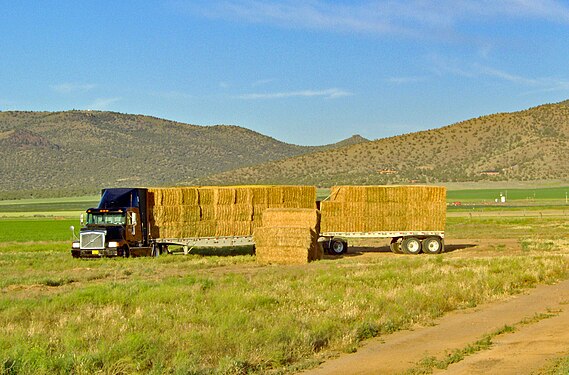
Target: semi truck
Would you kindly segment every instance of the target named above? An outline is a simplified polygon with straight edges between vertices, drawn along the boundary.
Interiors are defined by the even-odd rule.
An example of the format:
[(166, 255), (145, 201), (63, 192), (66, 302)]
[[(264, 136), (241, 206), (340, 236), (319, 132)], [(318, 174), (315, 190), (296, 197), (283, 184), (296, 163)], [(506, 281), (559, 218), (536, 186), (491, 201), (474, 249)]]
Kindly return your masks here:
[(97, 208), (89, 208), (86, 212), (86, 218), (81, 214), (81, 227), (78, 240), (73, 240), (71, 253), (73, 257), (105, 257), (120, 256), (124, 257), (135, 256), (145, 256), (152, 255), (156, 250), (156, 246), (149, 236), (148, 209), (147, 201), (148, 191), (143, 188), (115, 188), (111, 189), (103, 189), (100, 202)]
[[(156, 256), (168, 251), (172, 245), (177, 245), (186, 254), (194, 247), (218, 247), (254, 245), (252, 233), (265, 207), (280, 207), (317, 208), (321, 211), (320, 241), (328, 254), (343, 255), (348, 249), (348, 240), (355, 238), (391, 238), (390, 249), (396, 253), (417, 254), (421, 253), (436, 254), (444, 251), (444, 229), (446, 209), (444, 188), (429, 187), (428, 193), (436, 192), (436, 198), (424, 198), (426, 190), (416, 186), (401, 187), (333, 187), (331, 196), (321, 202), (316, 202), (316, 187), (304, 187), (302, 191), (297, 189), (286, 199), (286, 187), (272, 187), (264, 192), (264, 205), (256, 205), (250, 196), (247, 204), (239, 203), (239, 195), (246, 191), (251, 195), (252, 188), (246, 187), (226, 188), (210, 187), (213, 192), (222, 192), (225, 205), (221, 206), (207, 206), (197, 198), (182, 198), (181, 188), (173, 188), (163, 193), (158, 200), (156, 190), (145, 188), (108, 188), (102, 190), (100, 202), (96, 208), (89, 208), (81, 219), (81, 228), (77, 239), (72, 242), (71, 255), (78, 258)], [(177, 208), (170, 219), (175, 230), (159, 230), (164, 210), (171, 207)], [(219, 231), (219, 225), (242, 227), (248, 225), (250, 219), (250, 227), (240, 231)], [(189, 211), (198, 216), (200, 221), (182, 222), (176, 216), (189, 216)], [(180, 202), (180, 206), (173, 206), (171, 201), (164, 201), (173, 194)], [(194, 226), (213, 225), (214, 229), (199, 232)], [(197, 192), (211, 192), (206, 188), (195, 188)], [(279, 197), (280, 201), (271, 201), (271, 193)], [(185, 226), (184, 230), (179, 230), (178, 226)]]

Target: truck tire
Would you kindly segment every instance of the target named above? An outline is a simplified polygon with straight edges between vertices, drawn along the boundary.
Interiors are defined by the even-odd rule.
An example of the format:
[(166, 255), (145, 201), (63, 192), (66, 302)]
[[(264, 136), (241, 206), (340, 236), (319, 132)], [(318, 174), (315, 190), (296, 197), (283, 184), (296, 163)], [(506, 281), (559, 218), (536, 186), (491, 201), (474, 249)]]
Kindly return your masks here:
[(439, 237), (428, 237), (422, 241), (422, 248), (424, 253), (429, 254), (438, 254), (442, 252), (444, 247), (443, 244), (442, 239)]
[(412, 237), (406, 237), (408, 238), (404, 238), (401, 244), (401, 250), (406, 254), (410, 254), (414, 255), (422, 253), (421, 252), (421, 242), (418, 238)]
[(343, 240), (338, 239), (334, 239), (330, 241), (330, 244), (328, 249), (328, 253), (332, 255), (341, 255), (347, 252), (347, 242)]
[(392, 238), (390, 244), (390, 251), (396, 254), (402, 254), (401, 246), (400, 241), (399, 243), (400, 238)]
[(124, 258), (128, 258), (130, 255), (130, 251), (128, 245), (124, 245), (122, 248), (122, 255)]

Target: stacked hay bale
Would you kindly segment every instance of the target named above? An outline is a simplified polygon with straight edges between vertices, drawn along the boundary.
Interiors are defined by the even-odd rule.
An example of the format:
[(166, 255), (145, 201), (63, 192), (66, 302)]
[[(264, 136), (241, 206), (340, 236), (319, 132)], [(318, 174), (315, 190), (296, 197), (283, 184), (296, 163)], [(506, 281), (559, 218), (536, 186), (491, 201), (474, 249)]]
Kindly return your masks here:
[(322, 259), (323, 253), (322, 247), (318, 240), (320, 229), (320, 212), (315, 209), (283, 208), (267, 208), (262, 215), (263, 226), (254, 229), (254, 238), (257, 261), (261, 263), (296, 264), (304, 264), (314, 260)]
[(210, 237), (243, 236), (251, 236), (254, 228), (261, 226), (263, 211), (272, 207), (315, 208), (316, 187), (310, 186), (207, 186), (201, 187), (149, 188), (151, 234), (153, 238), (187, 238)]
[(321, 202), (322, 222), (322, 232), (368, 232), (391, 231), (444, 231), (446, 216), (446, 188), (435, 186), (337, 186), (332, 188), (331, 194), (328, 200)]

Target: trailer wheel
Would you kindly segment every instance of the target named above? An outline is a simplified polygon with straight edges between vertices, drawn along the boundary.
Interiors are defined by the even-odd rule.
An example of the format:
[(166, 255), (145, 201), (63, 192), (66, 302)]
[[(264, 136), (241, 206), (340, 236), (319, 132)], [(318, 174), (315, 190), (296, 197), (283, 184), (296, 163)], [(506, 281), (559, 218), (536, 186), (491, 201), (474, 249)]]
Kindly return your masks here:
[(409, 254), (415, 255), (420, 253), (421, 251), (421, 242), (418, 238), (412, 237), (406, 237), (408, 238), (404, 238), (401, 244), (401, 248), (404, 253)]
[(392, 238), (390, 244), (390, 251), (396, 254), (401, 254), (403, 253), (401, 249), (401, 243), (399, 242), (400, 238)]
[(428, 237), (422, 241), (422, 248), (424, 253), (431, 254), (438, 254), (442, 252), (443, 250), (443, 243), (441, 238), (439, 237)]
[(334, 239), (330, 241), (330, 245), (328, 249), (329, 254), (335, 255), (339, 255), (343, 254), (347, 252), (347, 242), (339, 239)]

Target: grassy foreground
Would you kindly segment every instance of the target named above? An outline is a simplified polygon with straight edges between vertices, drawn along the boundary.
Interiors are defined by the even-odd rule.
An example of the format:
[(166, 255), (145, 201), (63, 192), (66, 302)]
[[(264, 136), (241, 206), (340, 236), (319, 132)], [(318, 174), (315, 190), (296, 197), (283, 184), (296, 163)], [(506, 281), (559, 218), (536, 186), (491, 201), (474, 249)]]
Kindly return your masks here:
[[(0, 245), (0, 374), (115, 373), (283, 373), (309, 367), (340, 352), (354, 352), (363, 340), (421, 324), (428, 324), (446, 312), (496, 300), (542, 283), (549, 283), (569, 276), (569, 260), (566, 239), (569, 230), (563, 218), (520, 222), (516, 219), (453, 218), (448, 224), (448, 233), (456, 238), (504, 238), (502, 234), (509, 233), (520, 241), (522, 253), (512, 253), (503, 248), (498, 256), (457, 257), (456, 252), (434, 256), (353, 255), (339, 259), (328, 259), (305, 266), (258, 266), (251, 255), (221, 256), (165, 256), (158, 258), (79, 260), (70, 257), (67, 237), (49, 238), (49, 230), (39, 231), (34, 243), (18, 242), (5, 234)], [(39, 224), (23, 221), (16, 225), (23, 231)], [(10, 220), (3, 220), (0, 225), (9, 225)]]

